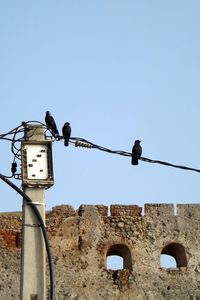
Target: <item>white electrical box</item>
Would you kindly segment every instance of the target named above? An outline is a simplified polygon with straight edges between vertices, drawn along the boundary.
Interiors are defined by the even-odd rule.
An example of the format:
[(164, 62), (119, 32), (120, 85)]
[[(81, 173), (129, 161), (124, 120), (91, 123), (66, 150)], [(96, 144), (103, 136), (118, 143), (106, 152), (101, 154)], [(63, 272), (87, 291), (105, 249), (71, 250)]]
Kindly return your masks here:
[(25, 148), (27, 159), (27, 178), (30, 179), (48, 179), (48, 166), (47, 155), (48, 149), (46, 145), (26, 145)]
[(22, 144), (22, 179), (23, 185), (31, 187), (31, 186), (44, 187), (44, 186), (48, 187), (54, 185), (53, 174), (52, 152), (51, 141), (44, 141), (40, 142), (36, 141), (24, 141)]

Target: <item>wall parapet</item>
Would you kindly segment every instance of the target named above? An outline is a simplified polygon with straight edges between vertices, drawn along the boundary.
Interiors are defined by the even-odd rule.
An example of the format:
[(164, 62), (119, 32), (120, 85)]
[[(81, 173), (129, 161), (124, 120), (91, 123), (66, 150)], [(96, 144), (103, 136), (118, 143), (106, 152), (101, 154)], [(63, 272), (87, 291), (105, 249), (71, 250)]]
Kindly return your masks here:
[[(175, 204), (157, 203), (145, 203), (144, 206), (144, 216), (161, 217), (172, 216), (189, 217), (193, 217), (200, 220), (200, 204), (176, 204), (177, 214), (174, 213), (175, 209)], [(87, 207), (93, 208), (93, 209), (98, 211), (101, 216), (109, 216), (108, 212), (109, 206), (103, 205), (81, 205), (77, 211), (70, 205), (59, 205), (54, 207), (53, 207), (51, 211), (46, 211), (47, 217), (53, 215), (58, 215), (63, 217), (67, 217), (77, 215), (82, 215), (85, 210), (87, 210)], [(110, 206), (110, 215), (114, 217), (117, 216), (129, 216), (136, 217), (142, 215), (142, 207), (135, 205), (128, 205), (114, 204)], [(0, 227), (4, 226), (12, 221), (18, 220), (21, 221), (22, 219), (22, 212), (0, 212)]]
[[(149, 217), (154, 218), (165, 219), (171, 217), (186, 217), (190, 218), (194, 217), (196, 219), (200, 219), (200, 204), (177, 204), (177, 205), (165, 203), (145, 203), (144, 206), (144, 212), (142, 216), (143, 208), (137, 205), (126, 205), (116, 204), (110, 205), (110, 217)], [(100, 215), (105, 217), (109, 215), (108, 213), (109, 207), (104, 205), (81, 205), (78, 210), (78, 214), (81, 216), (87, 208), (93, 209), (99, 213)], [(176, 207), (176, 213), (174, 212)]]

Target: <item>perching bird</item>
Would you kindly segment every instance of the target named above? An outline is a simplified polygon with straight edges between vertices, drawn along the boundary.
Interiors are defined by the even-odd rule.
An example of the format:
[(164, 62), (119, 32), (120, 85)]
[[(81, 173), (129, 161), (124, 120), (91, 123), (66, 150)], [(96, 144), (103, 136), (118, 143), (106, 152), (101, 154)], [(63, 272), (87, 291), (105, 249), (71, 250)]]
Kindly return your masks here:
[(58, 137), (59, 135), (59, 133), (54, 119), (51, 115), (50, 111), (46, 111), (45, 121), (48, 128), (54, 137)]
[(64, 139), (64, 145), (67, 147), (69, 144), (69, 139), (71, 135), (71, 130), (70, 123), (68, 122), (66, 122), (63, 127), (62, 130), (63, 135)]
[(132, 151), (132, 157), (131, 161), (132, 165), (138, 165), (138, 159), (141, 157), (142, 153), (142, 148), (140, 144), (141, 141), (140, 140), (136, 140), (133, 146)]

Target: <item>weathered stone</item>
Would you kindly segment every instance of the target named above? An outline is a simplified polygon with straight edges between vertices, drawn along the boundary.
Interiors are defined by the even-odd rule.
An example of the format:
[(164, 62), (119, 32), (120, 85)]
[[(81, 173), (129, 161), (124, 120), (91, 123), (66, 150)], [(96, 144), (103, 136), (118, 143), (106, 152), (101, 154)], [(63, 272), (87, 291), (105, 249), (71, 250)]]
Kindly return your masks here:
[[(82, 205), (77, 212), (69, 205), (57, 206), (45, 216), (55, 269), (55, 300), (108, 300), (180, 300), (200, 300), (200, 250), (199, 222), (200, 218), (200, 205), (177, 205), (177, 216), (174, 216), (173, 205), (165, 205), (161, 204), (151, 205), (147, 204), (145, 208), (145, 214), (141, 217), (141, 208), (133, 205), (113, 205), (111, 211), (112, 216), (107, 216), (108, 207), (99, 205)], [(20, 274), (21, 234), (22, 221), (21, 213), (1, 213), (0, 220), (0, 300), (19, 299)], [(107, 270), (107, 260), (110, 255), (116, 255), (123, 258), (124, 268), (120, 270)], [(168, 254), (175, 258), (177, 264), (177, 268), (160, 268), (160, 254)]]
[(117, 227), (122, 228), (124, 227), (124, 223), (123, 222), (119, 222), (117, 225)]

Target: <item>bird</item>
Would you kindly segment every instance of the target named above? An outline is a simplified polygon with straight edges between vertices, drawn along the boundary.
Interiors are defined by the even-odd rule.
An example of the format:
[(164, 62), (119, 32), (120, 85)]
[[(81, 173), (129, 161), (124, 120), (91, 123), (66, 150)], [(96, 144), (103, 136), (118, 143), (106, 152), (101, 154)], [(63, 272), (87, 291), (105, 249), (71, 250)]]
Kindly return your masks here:
[(67, 147), (69, 144), (69, 139), (71, 135), (71, 129), (70, 124), (71, 123), (68, 122), (64, 123), (62, 130), (64, 141), (64, 145)]
[(45, 122), (48, 128), (54, 137), (58, 137), (59, 135), (59, 133), (54, 119), (50, 112), (51, 111), (46, 111)]
[(134, 165), (138, 165), (138, 159), (141, 157), (142, 153), (142, 148), (140, 144), (141, 141), (140, 140), (136, 140), (133, 146), (132, 151), (132, 155), (131, 164)]

